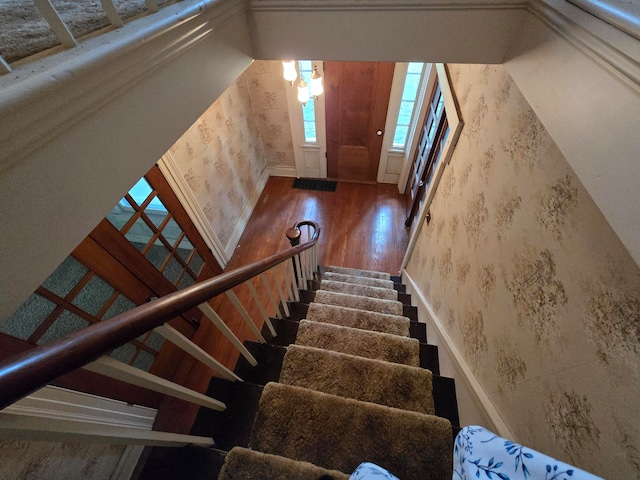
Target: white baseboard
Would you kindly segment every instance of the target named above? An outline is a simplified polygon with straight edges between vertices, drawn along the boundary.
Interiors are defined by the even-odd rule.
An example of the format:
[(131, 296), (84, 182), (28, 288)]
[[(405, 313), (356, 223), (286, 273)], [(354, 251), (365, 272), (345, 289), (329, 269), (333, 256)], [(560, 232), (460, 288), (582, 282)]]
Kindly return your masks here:
[(473, 404), (483, 422), (474, 418), (470, 421), (466, 421), (461, 417), (461, 427), (468, 423), (481, 424), (504, 438), (513, 439), (513, 435), (467, 363), (443, 325), (440, 321), (417, 284), (404, 269), (401, 275), (408, 280), (408, 291), (417, 304), (419, 314), (423, 311), (427, 318), (419, 319), (435, 330), (441, 342), (437, 342), (439, 349), (439, 353), (441, 364), (445, 355), (452, 364), (457, 374), (453, 375), (456, 382), (456, 390), (459, 402), (467, 396)]
[(225, 253), (229, 259), (231, 258), (239, 242), (241, 236), (245, 229), (251, 215), (268, 180), (270, 175), (269, 169), (265, 168), (249, 201), (245, 204), (234, 229), (227, 243), (224, 248)]
[(297, 177), (297, 171), (295, 166), (268, 166), (267, 169), (270, 176), (285, 177)]

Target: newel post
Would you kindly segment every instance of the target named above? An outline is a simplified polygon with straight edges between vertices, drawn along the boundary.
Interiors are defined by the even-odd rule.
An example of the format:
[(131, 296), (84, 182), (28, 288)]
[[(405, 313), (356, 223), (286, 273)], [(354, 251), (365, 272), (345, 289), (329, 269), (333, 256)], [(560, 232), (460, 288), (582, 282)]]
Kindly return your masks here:
[(301, 233), (300, 229), (296, 227), (291, 227), (293, 228), (289, 228), (286, 232), (287, 239), (288, 239), (292, 247), (296, 246), (300, 244), (301, 234)]

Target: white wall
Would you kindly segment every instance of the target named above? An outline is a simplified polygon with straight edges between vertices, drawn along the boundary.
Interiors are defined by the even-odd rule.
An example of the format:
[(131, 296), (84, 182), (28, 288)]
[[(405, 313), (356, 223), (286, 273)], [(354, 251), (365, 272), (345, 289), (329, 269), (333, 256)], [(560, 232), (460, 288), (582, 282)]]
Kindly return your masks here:
[(640, 264), (640, 164), (640, 135), (637, 130), (640, 123), (640, 41), (600, 21), (562, 0), (549, 0), (547, 4), (535, 2), (505, 60), (505, 67), (583, 184), (637, 264)]
[(10, 74), (0, 78), (0, 225), (0, 266), (0, 320), (9, 316), (106, 214), (128, 189), (143, 175), (238, 76), (252, 61), (247, 27), (242, 9), (229, 4), (215, 5), (211, 2), (198, 2), (191, 11), (176, 15), (182, 4), (129, 24), (122, 29), (89, 41), (80, 49), (71, 50), (52, 58), (18, 67)]

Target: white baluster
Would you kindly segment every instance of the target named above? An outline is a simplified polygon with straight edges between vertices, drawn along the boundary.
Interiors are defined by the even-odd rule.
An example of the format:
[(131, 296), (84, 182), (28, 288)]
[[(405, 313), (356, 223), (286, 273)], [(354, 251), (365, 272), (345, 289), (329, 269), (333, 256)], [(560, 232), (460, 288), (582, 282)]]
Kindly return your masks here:
[(119, 28), (124, 26), (124, 23), (119, 15), (119, 14), (112, 1), (113, 0), (100, 0), (104, 11), (110, 22), (113, 27)]
[(209, 355), (207, 352), (169, 325), (165, 324), (153, 330), (170, 342), (180, 348), (193, 357), (206, 365), (213, 370), (217, 372), (225, 378), (235, 382), (242, 379), (222, 364)]
[(272, 271), (276, 285), (276, 286), (284, 312), (286, 317), (290, 317), (290, 313), (286, 299), (284, 295), (282, 287), (282, 283), (277, 274), (278, 273), (275, 267)]
[(298, 302), (300, 301), (299, 291), (298, 284), (295, 274), (293, 266), (294, 258), (291, 258), (291, 259), (287, 261), (290, 274), (291, 287), (294, 295), (295, 301)]
[(245, 282), (254, 300), (257, 305), (265, 323), (268, 327), (273, 337), (277, 336), (277, 332), (274, 327), (264, 306), (264, 305), (260, 299), (252, 279)]
[(266, 290), (270, 301), (275, 312), (275, 316), (279, 319), (282, 319), (282, 315), (271, 290), (270, 285), (267, 278), (265, 273), (262, 273), (260, 276), (264, 286)]
[(256, 366), (258, 362), (251, 354), (243, 344), (222, 320), (214, 309), (207, 303), (203, 303), (198, 307), (205, 315), (238, 350), (247, 360), (252, 366)]
[(260, 343), (266, 343), (265, 339), (254, 323), (250, 316), (238, 298), (232, 290), (227, 290), (225, 293), (239, 312), (247, 325)]
[(219, 411), (223, 411), (227, 408), (225, 404), (200, 393), (189, 389), (180, 385), (108, 357), (104, 356), (82, 367), (84, 369), (137, 386), (168, 395)]
[(49, 0), (33, 0), (36, 6), (54, 32), (62, 45), (69, 48), (76, 47), (78, 44), (70, 31)]

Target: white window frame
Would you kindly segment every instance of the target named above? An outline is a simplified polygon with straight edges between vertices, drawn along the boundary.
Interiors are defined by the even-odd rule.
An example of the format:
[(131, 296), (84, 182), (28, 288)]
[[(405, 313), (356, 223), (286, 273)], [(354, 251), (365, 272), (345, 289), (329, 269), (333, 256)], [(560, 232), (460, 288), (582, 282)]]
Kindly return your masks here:
[[(295, 176), (311, 178), (327, 178), (326, 140), (325, 94), (321, 95), (315, 99), (311, 97), (309, 101), (315, 101), (316, 139), (315, 143), (305, 142), (304, 125), (301, 105), (297, 98), (297, 91), (296, 84), (292, 87), (285, 82), (285, 86), (295, 161)], [(317, 66), (318, 72), (324, 79), (323, 62), (319, 61), (312, 61), (313, 65)], [(308, 84), (310, 79), (304, 79)]]
[(401, 104), (408, 64), (399, 62), (395, 67), (385, 127), (385, 135), (382, 146), (377, 179), (378, 183), (390, 183), (398, 185), (399, 192), (403, 193), (408, 178), (407, 165), (415, 152), (415, 133), (417, 128), (424, 120), (424, 116), (426, 111), (423, 107), (425, 93), (434, 82), (435, 70), (430, 63), (425, 63), (416, 98), (412, 118), (404, 148), (393, 147), (393, 141)]

